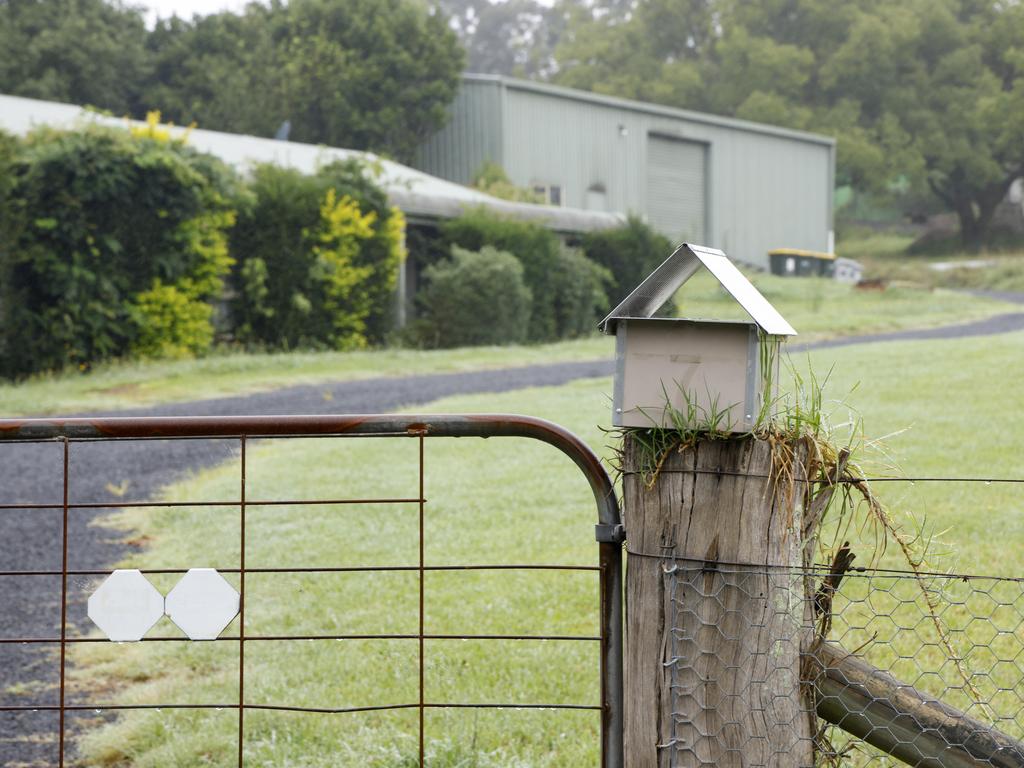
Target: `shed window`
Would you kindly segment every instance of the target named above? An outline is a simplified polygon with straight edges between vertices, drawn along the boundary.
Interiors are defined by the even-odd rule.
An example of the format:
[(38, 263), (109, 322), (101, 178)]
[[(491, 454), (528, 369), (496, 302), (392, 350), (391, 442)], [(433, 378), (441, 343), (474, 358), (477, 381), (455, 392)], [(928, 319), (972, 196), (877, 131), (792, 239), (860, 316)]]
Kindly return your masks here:
[(560, 185), (536, 184), (533, 187), (534, 192), (541, 196), (544, 202), (550, 205), (558, 206), (562, 206), (562, 190)]

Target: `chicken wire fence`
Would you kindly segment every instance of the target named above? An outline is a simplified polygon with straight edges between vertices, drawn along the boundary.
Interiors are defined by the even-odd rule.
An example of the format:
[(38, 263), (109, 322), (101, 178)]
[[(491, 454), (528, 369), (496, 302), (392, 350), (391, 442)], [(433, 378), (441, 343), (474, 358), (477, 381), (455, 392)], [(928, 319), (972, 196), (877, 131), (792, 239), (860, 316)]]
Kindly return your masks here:
[(670, 729), (660, 747), (669, 766), (926, 765), (1024, 766), (1024, 579), (851, 568), (845, 571), (736, 565), (669, 559), (662, 561), (667, 622), (671, 622), (665, 665), (671, 698)]
[[(237, 718), (230, 745), (206, 756), (216, 764), (262, 764), (247, 757), (246, 738), (252, 713), (291, 713), (291, 717), (391, 712), (413, 713), (414, 756), (401, 765), (426, 765), (425, 715), (430, 712), (466, 710), (500, 712), (526, 711), (590, 713), (599, 725), (583, 730), (599, 734), (601, 766), (622, 768), (622, 646), (621, 523), (614, 489), (598, 458), (577, 437), (548, 421), (508, 415), (147, 418), (0, 421), (0, 444), (21, 451), (32, 445), (58, 449), (47, 463), (32, 453), (26, 465), (37, 464), (45, 480), (35, 484), (45, 499), (0, 498), (0, 513), (16, 521), (4, 527), (5, 555), (0, 580), (49, 585), (3, 590), (0, 648), (33, 652), (14, 662), (33, 668), (26, 683), (8, 688), (0, 698), (1, 741), (44, 748), (37, 761), (0, 743), (0, 762), (64, 766), (75, 763), (71, 736), (127, 710), (191, 710)], [(571, 459), (589, 482), (596, 508), (597, 563), (430, 563), (425, 555), (427, 443), (436, 437), (519, 437), (549, 443)], [(470, 626), (457, 633), (432, 630), (427, 616), (429, 575), (548, 573), (555, 579), (590, 573), (596, 576), (592, 607), (597, 633), (557, 634), (542, 629), (503, 632)], [(388, 465), (385, 470), (412, 479), (414, 490), (400, 496), (302, 495), (259, 497), (249, 445), (293, 438), (361, 438), (413, 440), (413, 466)], [(499, 642), (537, 643), (538, 653), (553, 652), (558, 644), (588, 645), (596, 650), (592, 679), (581, 689), (599, 693), (576, 701), (499, 698), (483, 701), (433, 691), (425, 676), (436, 644), (478, 642), (496, 645), (488, 666), (498, 665)], [(136, 509), (209, 511), (218, 527), (234, 526), (234, 557), (211, 568), (188, 568), (194, 563), (118, 571), (99, 563), (87, 568), (75, 560), (75, 540), (82, 532), (81, 515)], [(406, 643), (415, 647), (416, 663), (406, 670), (403, 700), (388, 698), (383, 678), (378, 699), (344, 707), (330, 701), (267, 700), (259, 684), (267, 663), (254, 672), (248, 657), (268, 657), (261, 649), (278, 644), (310, 644), (339, 654), (337, 643)], [(268, 510), (291, 515), (314, 508), (321, 515), (356, 515), (367, 506), (414, 509), (417, 522), (411, 532), (412, 562), (359, 563), (301, 562), (274, 567), (249, 559), (259, 527), (246, 520)], [(269, 627), (259, 621), (261, 596), (257, 579), (285, 575), (308, 580), (358, 574), (403, 574), (413, 579), (413, 626), (403, 631), (311, 631), (289, 625)], [(194, 700), (168, 700), (160, 695), (121, 701), (117, 688), (83, 692), (69, 684), (72, 651), (86, 644), (139, 641), (142, 648), (194, 640), (217, 640), (205, 647), (236, 654), (234, 680), (212, 701), (200, 683)], [(89, 465), (90, 446), (129, 443), (133, 455), (145, 453), (145, 445), (161, 447), (159, 462), (175, 451), (201, 452), (215, 440), (217, 461), (237, 460), (233, 498), (152, 500), (123, 498), (128, 484), (106, 484), (104, 500), (84, 500), (77, 489), (105, 474), (116, 481), (110, 462)], [(49, 515), (43, 553), (19, 538), (19, 517)], [(52, 716), (52, 722), (18, 733), (26, 717)], [(351, 525), (336, 527), (340, 559)], [(370, 667), (362, 675), (399, 673)], [(89, 615), (101, 633), (84, 618), (87, 595)], [(164, 579), (166, 594), (153, 586)]]

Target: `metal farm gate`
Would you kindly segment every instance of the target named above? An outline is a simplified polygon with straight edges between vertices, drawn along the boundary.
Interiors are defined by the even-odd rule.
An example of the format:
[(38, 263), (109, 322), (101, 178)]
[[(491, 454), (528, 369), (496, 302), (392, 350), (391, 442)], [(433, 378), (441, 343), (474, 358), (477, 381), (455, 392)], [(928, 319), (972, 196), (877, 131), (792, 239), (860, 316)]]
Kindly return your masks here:
[[(255, 709), (330, 714), (403, 709), (418, 712), (419, 766), (425, 764), (424, 712), (434, 709), (575, 709), (601, 712), (601, 765), (610, 768), (623, 766), (623, 665), (621, 551), (623, 531), (615, 491), (599, 460), (584, 443), (561, 427), (539, 419), (508, 415), (364, 415), (301, 417), (122, 418), (50, 420), (0, 420), (0, 445), (7, 450), (21, 450), (10, 443), (48, 444), (56, 454), (50, 479), (54, 496), (38, 503), (0, 497), (0, 513), (53, 514), (52, 563), (61, 567), (12, 569), (9, 564), (0, 565), (0, 579), (51, 579), (55, 607), (59, 591), (59, 632), (30, 635), (18, 626), (17, 609), (3, 610), (0, 647), (25, 646), (52, 649), (54, 699), (15, 704), (0, 700), (0, 714), (13, 718), (28, 711), (53, 714), (58, 766), (70, 761), (68, 716), (87, 710), (98, 714), (133, 709), (237, 709), (237, 765), (245, 765), (245, 715)], [(237, 610), (237, 634), (216, 637), (228, 622), (209, 634), (199, 628), (185, 631), (190, 637), (237, 644), (237, 696), (234, 701), (137, 703), (120, 701), (76, 703), (69, 694), (69, 650), (74, 644), (108, 642), (107, 638), (77, 631), (75, 617), (83, 609), (70, 592), (87, 580), (114, 574), (110, 569), (69, 567), (69, 543), (74, 537), (76, 511), (138, 507), (198, 507), (232, 508), (232, 524), (239, 526), (238, 567), (217, 568), (215, 572), (231, 574), (239, 588), (230, 590)], [(550, 444), (572, 459), (589, 483), (597, 510), (598, 565), (518, 564), (493, 565), (472, 563), (433, 566), (425, 559), (425, 455), (428, 438), (525, 438)], [(599, 571), (599, 636), (534, 634), (432, 634), (425, 629), (426, 575), (433, 571), (506, 571), (511, 569), (529, 571)], [(291, 706), (288, 702), (260, 701), (247, 692), (245, 653), (253, 644), (269, 640), (296, 642), (363, 640), (402, 640), (418, 643), (418, 697), (414, 700), (343, 708)], [(600, 646), (600, 701), (569, 703), (495, 701), (484, 703), (432, 699), (423, 679), (428, 641), (550, 640), (592, 642)], [(349, 512), (353, 505), (368, 504), (402, 504), (418, 509), (418, 561), (401, 565), (364, 564), (344, 567), (319, 563), (285, 568), (246, 567), (247, 507), (318, 505)], [(339, 633), (257, 634), (246, 625), (246, 612), (260, 601), (246, 595), (246, 577), (266, 573), (309, 574), (360, 573), (402, 570), (418, 581), (418, 631), (410, 633), (352, 634)], [(299, 438), (347, 439), (356, 437), (415, 441), (419, 494), (397, 498), (259, 498), (252, 493), (251, 462), (247, 462), (247, 446), (253, 441)], [(239, 463), (238, 497), (229, 501), (157, 500), (80, 502), (74, 497), (73, 448), (77, 443), (167, 441), (186, 448), (186, 441), (216, 439), (229, 444)], [(147, 627), (135, 638), (129, 630), (103, 628), (109, 638), (189, 642), (188, 637), (141, 637)], [(140, 569), (142, 574), (190, 574), (187, 562), (166, 568)], [(185, 624), (174, 619), (170, 597), (166, 598), (166, 612), (183, 629)], [(164, 597), (156, 594), (159, 613), (163, 616)], [(21, 562), (43, 563), (41, 556)]]

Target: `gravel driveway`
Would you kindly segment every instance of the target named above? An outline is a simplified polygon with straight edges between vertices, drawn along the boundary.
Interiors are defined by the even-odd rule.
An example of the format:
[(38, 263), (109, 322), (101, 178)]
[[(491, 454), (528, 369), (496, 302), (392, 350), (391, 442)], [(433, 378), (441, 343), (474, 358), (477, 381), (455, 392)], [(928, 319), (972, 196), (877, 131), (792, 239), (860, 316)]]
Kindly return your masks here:
[[(189, 415), (308, 414), (389, 412), (461, 394), (511, 391), (525, 387), (559, 385), (576, 379), (609, 376), (613, 370), (611, 361), (592, 361), (477, 372), (413, 376), (295, 387), (253, 395), (180, 403), (152, 409), (124, 411), (116, 415)], [(143, 451), (137, 443), (92, 443), (72, 446), (69, 476), (71, 502), (108, 502), (116, 497), (144, 500), (185, 473), (218, 464), (233, 455), (234, 441), (174, 441), (149, 444)], [(0, 445), (0, 504), (59, 504), (61, 497), (62, 450), (60, 444)], [(4, 571), (60, 569), (60, 510), (0, 509), (0, 566)], [(60, 577), (47, 576), (0, 577), (0, 637), (52, 637), (60, 633)], [(0, 705), (57, 704), (56, 659), (52, 646), (5, 643), (0, 644)], [(0, 766), (39, 766), (56, 764), (56, 712), (0, 712)], [(69, 569), (79, 570), (108, 568), (128, 551), (117, 533), (89, 524), (105, 510), (75, 510), (70, 517)], [(1024, 312), (1015, 312), (957, 326), (854, 337), (789, 347), (794, 351), (898, 340), (958, 338), (1024, 330)], [(69, 616), (72, 632), (89, 630), (83, 606), (88, 579), (72, 578)], [(987, 294), (1024, 304), (1024, 294)]]

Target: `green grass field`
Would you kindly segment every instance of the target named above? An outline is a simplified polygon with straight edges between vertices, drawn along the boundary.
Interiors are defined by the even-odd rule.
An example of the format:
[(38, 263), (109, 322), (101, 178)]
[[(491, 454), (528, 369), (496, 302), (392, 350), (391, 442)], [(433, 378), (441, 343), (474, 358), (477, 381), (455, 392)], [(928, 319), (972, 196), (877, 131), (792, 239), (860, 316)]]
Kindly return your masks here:
[[(1024, 418), (1007, 384), (1024, 378), (1024, 333), (966, 340), (868, 345), (811, 353), (810, 366), (820, 374), (833, 368), (826, 386), (827, 407), (840, 434), (854, 423), (863, 435), (889, 437), (868, 447), (863, 465), (869, 473), (892, 473), (894, 458), (905, 475), (1024, 477), (1019, 459)], [(585, 482), (569, 461), (551, 448), (523, 440), (427, 440), (426, 563), (595, 563), (593, 503)], [(417, 690), (415, 641), (248, 642), (246, 650), (247, 702), (337, 707), (414, 701)], [(426, 689), (430, 701), (595, 703), (598, 695), (596, 644), (581, 642), (469, 642), (435, 640), (427, 644)], [(426, 580), (427, 632), (590, 634), (596, 632), (597, 586), (594, 574), (432, 573)], [(247, 580), (247, 633), (399, 633), (416, 631), (416, 577), (407, 573), (333, 576), (251, 575)], [(907, 530), (944, 531), (931, 567), (1017, 576), (1024, 565), (1024, 486), (888, 483), (875, 488)], [(409, 564), (416, 560), (416, 508), (369, 505), (356, 508), (250, 508), (247, 524), (246, 566)], [(235, 701), (237, 643), (82, 644), (73, 647), (75, 702)], [(429, 766), (596, 766), (596, 713), (514, 710), (430, 710), (427, 719)], [(265, 442), (251, 447), (248, 498), (416, 495), (416, 443), (412, 439)], [(253, 712), (246, 717), (246, 753), (249, 766), (414, 766), (417, 715), (411, 710), (391, 713), (329, 715)], [(235, 764), (235, 712), (130, 712), (82, 737), (83, 764), (98, 766), (202, 766)], [(238, 508), (131, 511), (109, 521), (149, 544), (126, 564), (151, 568), (238, 565)], [(899, 619), (864, 618), (865, 603), (850, 608), (848, 643), (881, 632), (864, 652), (869, 659), (928, 689), (959, 683), (924, 618), (912, 605), (916, 585), (909, 583), (872, 603), (880, 611), (895, 600), (916, 628), (898, 633)], [(431, 405), (429, 411), (512, 411), (550, 418), (574, 430), (606, 457), (612, 451), (600, 425), (609, 423), (610, 380), (591, 380), (560, 387), (445, 400)], [(1020, 707), (1019, 668), (997, 661), (1023, 643), (1015, 624), (994, 643), (990, 622), (1007, 620), (989, 606), (988, 622), (969, 622), (987, 603), (965, 601), (944, 614), (968, 669), (979, 674), (973, 681), (993, 707)], [(207, 471), (167, 491), (168, 498), (189, 501), (238, 498), (238, 462)], [(872, 531), (855, 525), (849, 531), (861, 565), (871, 560)], [(891, 545), (877, 564), (904, 567)], [(165, 591), (175, 578), (153, 577)]]
[[(612, 357), (614, 345), (609, 338), (596, 335), (585, 339), (535, 346), (484, 347), (437, 351), (394, 349), (355, 352), (219, 353), (198, 360), (125, 363), (100, 366), (85, 375), (77, 372), (38, 377), (19, 384), (0, 384), (0, 413), (6, 416), (49, 415), (115, 410), (196, 399), (244, 394), (287, 386), (418, 373), (443, 373)], [(1010, 305), (921, 284), (896, 285), (883, 292), (862, 291), (824, 279), (784, 279), (756, 273), (751, 279), (794, 325), (802, 342), (845, 335), (928, 327), (972, 320), (1006, 311)], [(707, 274), (700, 274), (687, 284), (677, 298), (683, 316), (728, 319), (746, 319), (741, 310)]]
[[(869, 233), (861, 232), (838, 243), (836, 251), (839, 255), (860, 260), (864, 266), (866, 278), (882, 278), (899, 288), (925, 290), (938, 288), (955, 289), (983, 289), (1024, 292), (1024, 254), (1010, 250), (976, 253), (951, 252), (940, 255), (908, 254), (906, 250), (914, 240), (912, 236), (889, 232)], [(937, 263), (964, 265), (940, 270), (932, 268)]]
[[(885, 257), (864, 259), (866, 273), (891, 281), (898, 286), (916, 287), (920, 290), (932, 288), (998, 290), (1024, 292), (1024, 255), (983, 255), (970, 258), (937, 259), (929, 257)], [(937, 270), (930, 266), (937, 262), (950, 263), (952, 268)], [(979, 259), (986, 263), (981, 266), (973, 266)]]
[(854, 233), (854, 236), (840, 239), (836, 246), (837, 255), (858, 260), (890, 256), (900, 258), (904, 258), (906, 249), (915, 241), (913, 236), (898, 233), (886, 232), (873, 232), (869, 231)]

